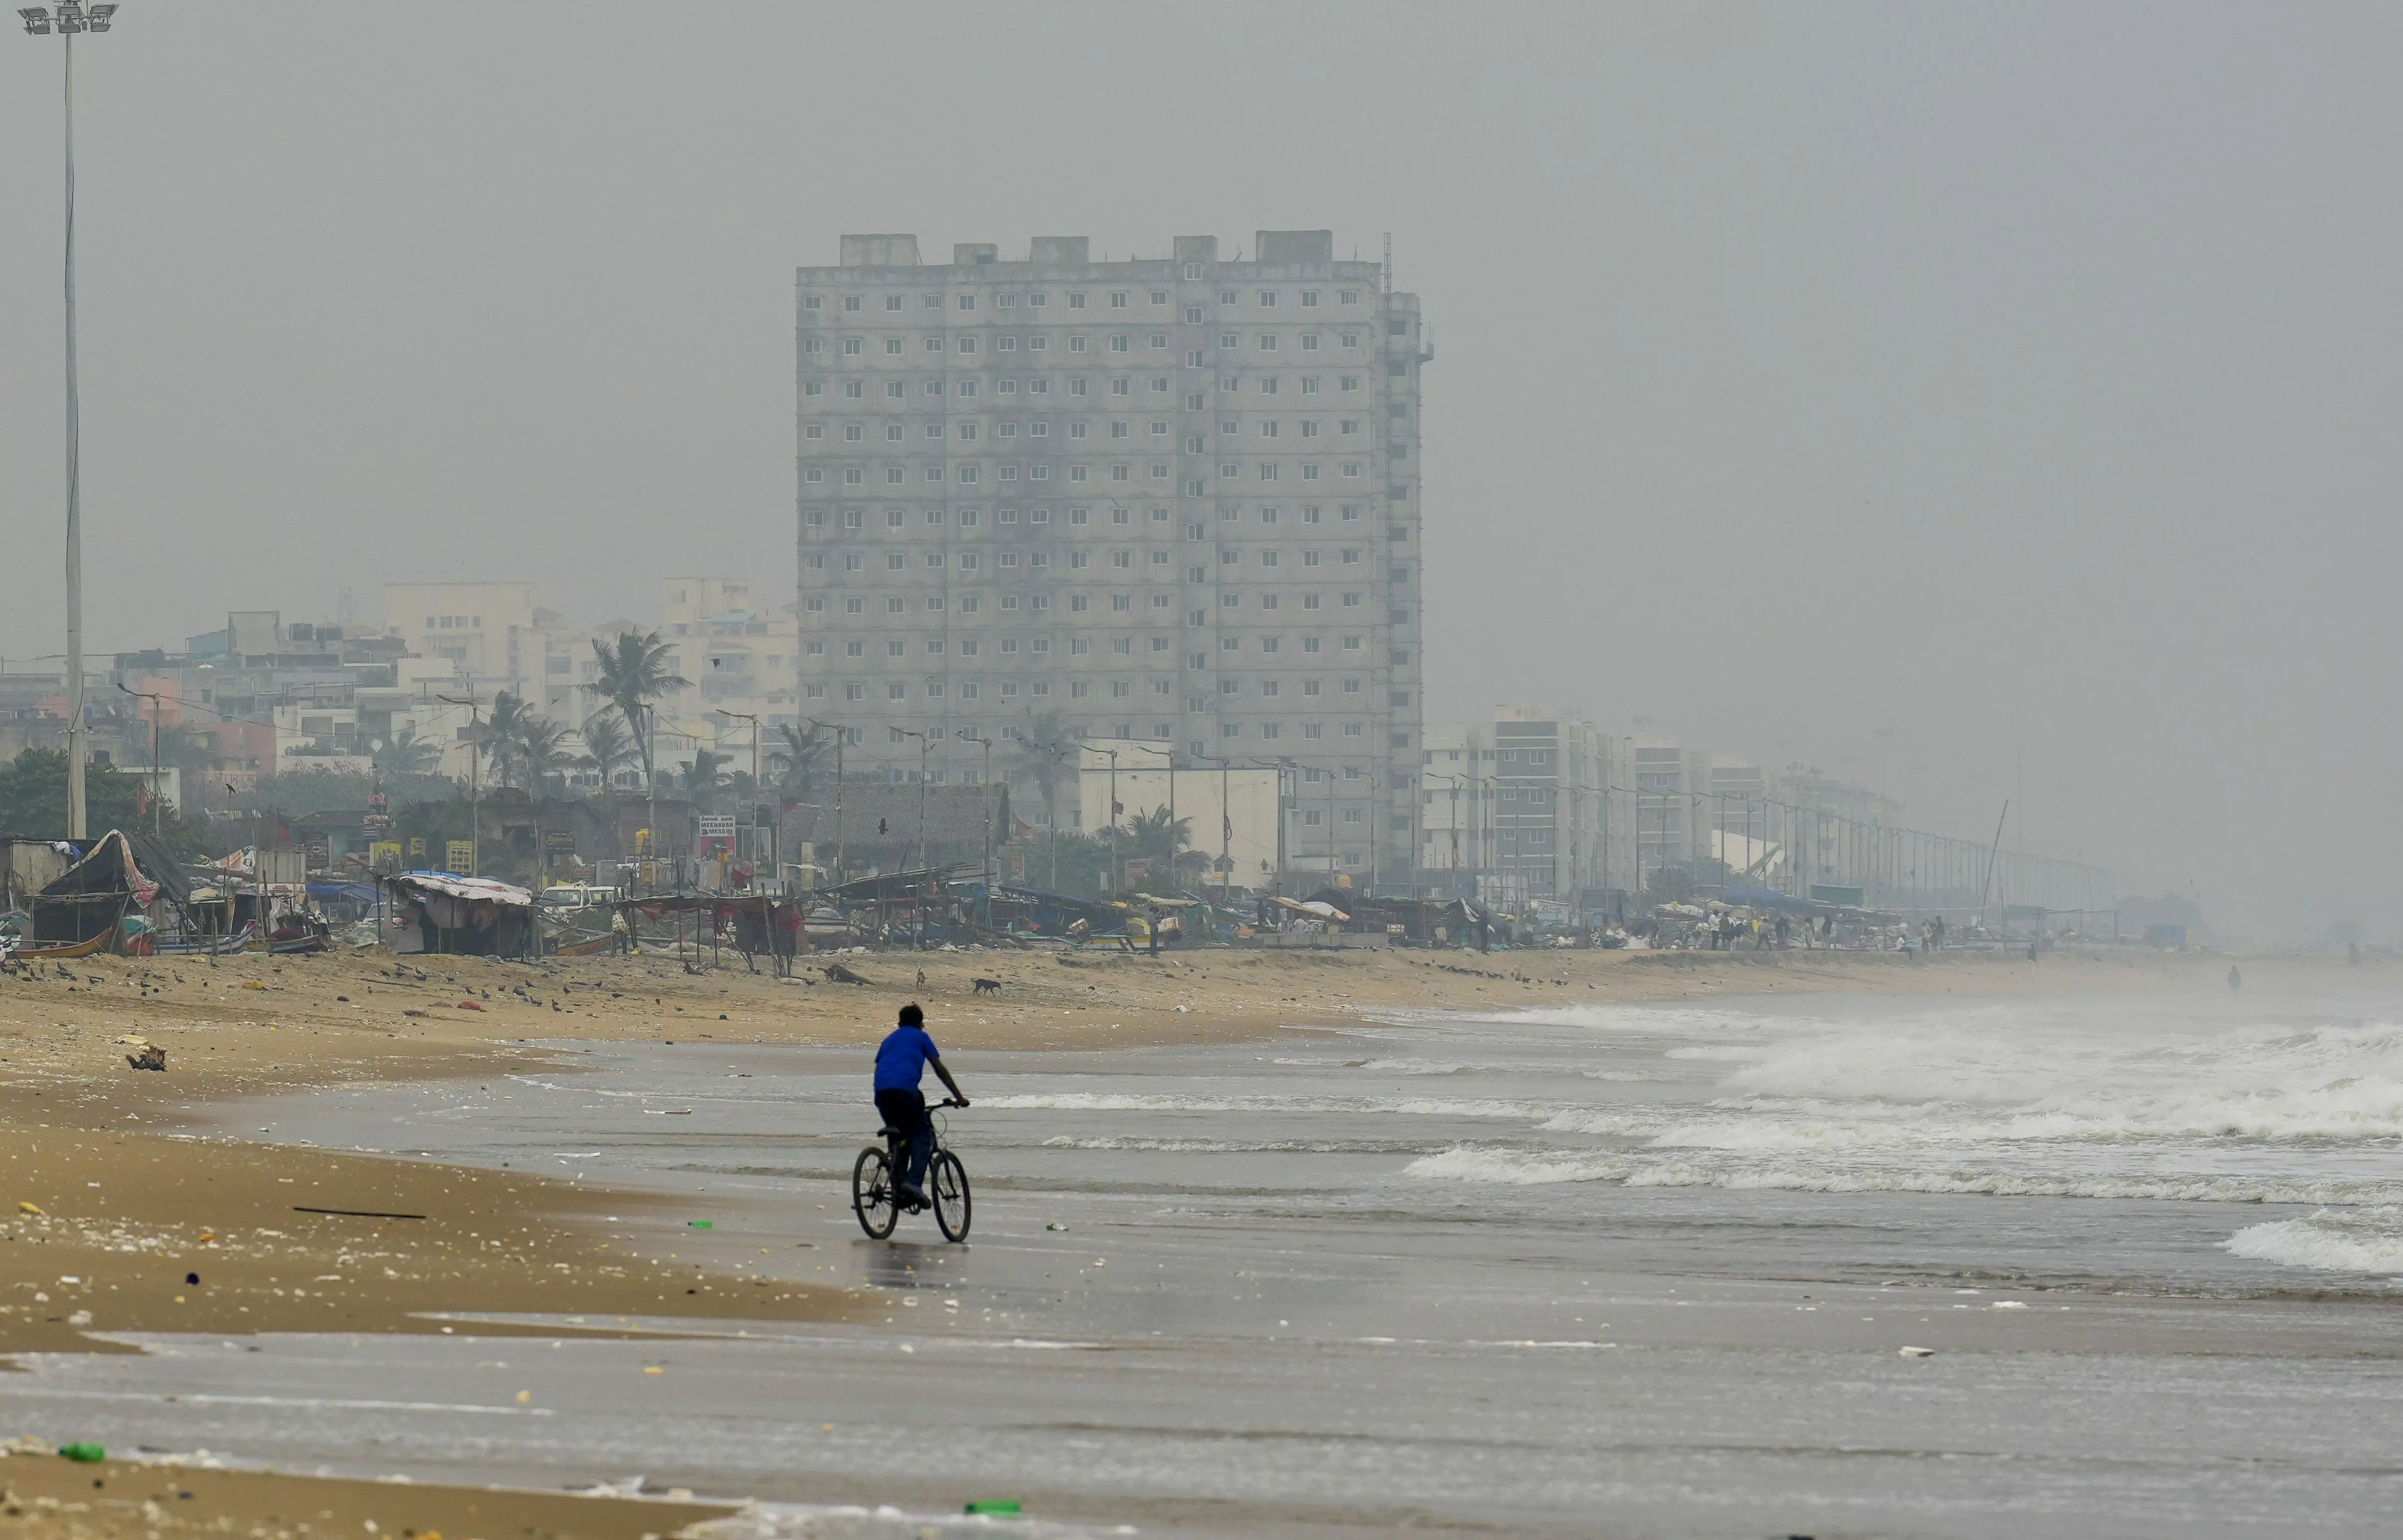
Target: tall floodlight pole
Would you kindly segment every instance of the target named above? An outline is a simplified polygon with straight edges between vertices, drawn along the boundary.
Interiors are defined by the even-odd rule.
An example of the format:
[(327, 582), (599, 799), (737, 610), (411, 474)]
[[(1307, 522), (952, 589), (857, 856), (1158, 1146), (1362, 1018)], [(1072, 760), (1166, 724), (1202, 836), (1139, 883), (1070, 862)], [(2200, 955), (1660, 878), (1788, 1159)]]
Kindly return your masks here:
[(53, 7), (21, 7), (20, 14), (28, 35), (60, 35), (64, 40), (63, 94), (64, 127), (64, 236), (63, 248), (65, 454), (66, 464), (65, 549), (68, 734), (67, 838), (80, 843), (87, 836), (85, 758), (87, 755), (82, 651), (82, 588), (79, 490), (79, 398), (77, 370), (73, 129), (73, 38), (78, 34), (109, 32), (117, 4), (80, 5), (68, 0)]

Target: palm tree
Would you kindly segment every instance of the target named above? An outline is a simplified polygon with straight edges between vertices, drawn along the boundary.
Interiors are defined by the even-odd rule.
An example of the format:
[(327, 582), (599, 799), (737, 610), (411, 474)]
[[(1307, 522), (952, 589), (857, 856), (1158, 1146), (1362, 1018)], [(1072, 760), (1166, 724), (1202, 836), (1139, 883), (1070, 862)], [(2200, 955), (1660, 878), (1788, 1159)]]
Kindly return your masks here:
[(1064, 758), (1077, 749), (1077, 741), (1065, 728), (1056, 709), (1033, 715), (1028, 728), (1018, 742), (1017, 757), (1020, 765), (1035, 781), (1044, 804), (1047, 824), (1050, 831), (1050, 880), (1055, 886), (1058, 881), (1058, 830), (1055, 803)]
[(689, 682), (669, 671), (669, 646), (656, 631), (645, 633), (621, 632), (613, 648), (596, 640), (592, 643), (599, 676), (582, 688), (604, 700), (617, 709), (640, 757), (646, 784), (655, 778), (649, 730), (653, 701), (665, 693), (687, 687)]
[(496, 695), (490, 715), (473, 729), (479, 755), (492, 764), (494, 780), (502, 785), (513, 784), (523, 757), (523, 730), (529, 719), (535, 720), (522, 698), (503, 690)]
[(530, 783), (529, 789), (539, 794), (550, 779), (576, 766), (580, 757), (566, 749), (569, 728), (537, 714), (523, 713), (518, 717), (515, 754)]
[(780, 786), (804, 797), (811, 795), (818, 765), (834, 747), (831, 735), (819, 727), (781, 724), (776, 728), (775, 745), (766, 756), (766, 768), (777, 776)]
[(578, 760), (578, 767), (597, 770), (604, 788), (611, 785), (617, 768), (639, 761), (639, 754), (628, 735), (621, 716), (612, 707), (597, 712), (583, 724), (582, 732), (586, 752)]
[(661, 694), (685, 687), (689, 682), (669, 672), (669, 648), (657, 631), (646, 633), (628, 631), (619, 633), (614, 649), (596, 640), (592, 643), (599, 676), (584, 689), (609, 701), (618, 710), (640, 756), (649, 805), (646, 823), (654, 841), (658, 839), (657, 783), (652, 747), (653, 702)]
[(438, 741), (421, 737), (412, 730), (404, 730), (388, 742), (373, 751), (372, 762), (379, 774), (389, 775), (432, 773), (439, 764), (443, 750)]
[(697, 811), (706, 812), (714, 809), (715, 792), (729, 782), (724, 768), (730, 763), (732, 756), (705, 749), (696, 750), (693, 763), (681, 773), (685, 787)]
[(1192, 825), (1190, 818), (1172, 818), (1169, 808), (1160, 805), (1147, 813), (1137, 813), (1129, 821), (1123, 837), (1137, 858), (1149, 860), (1168, 872), (1173, 885), (1176, 853), (1189, 843)]

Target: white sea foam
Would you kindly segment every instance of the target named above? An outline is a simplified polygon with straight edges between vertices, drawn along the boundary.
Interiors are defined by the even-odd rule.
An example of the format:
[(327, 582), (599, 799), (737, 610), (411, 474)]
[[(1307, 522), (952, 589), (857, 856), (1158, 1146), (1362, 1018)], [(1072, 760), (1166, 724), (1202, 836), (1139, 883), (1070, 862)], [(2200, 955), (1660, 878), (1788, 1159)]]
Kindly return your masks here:
[(2385, 1206), (2337, 1212), (2325, 1210), (2299, 1218), (2256, 1225), (2238, 1231), (2224, 1244), (2235, 1256), (2288, 1266), (2323, 1270), (2390, 1275), (2403, 1274), (2403, 1210)]
[(1652, 1157), (1647, 1154), (1464, 1145), (1420, 1157), (1403, 1168), (1406, 1178), (1499, 1186), (1604, 1183), (1632, 1187), (1699, 1187), (1834, 1193), (1880, 1192), (2256, 1203), (2350, 1204), (2403, 1201), (2403, 1183), (2167, 1172), (2158, 1173), (1857, 1165), (1809, 1165)]

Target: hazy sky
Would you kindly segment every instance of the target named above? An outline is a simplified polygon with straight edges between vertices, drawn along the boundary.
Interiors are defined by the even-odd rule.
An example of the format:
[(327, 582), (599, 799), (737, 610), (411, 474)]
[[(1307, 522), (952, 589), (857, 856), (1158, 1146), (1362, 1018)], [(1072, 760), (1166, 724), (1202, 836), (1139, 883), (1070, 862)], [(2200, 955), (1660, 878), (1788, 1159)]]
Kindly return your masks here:
[[(1162, 253), (1174, 234), (1331, 227), (1345, 256), (1394, 235), (1398, 285), (1424, 295), (1438, 356), (1426, 373), (1427, 673), (1433, 716), (1556, 701), (1622, 731), (1637, 715), (1697, 745), (1863, 777), (1904, 798), (1920, 825), (1981, 838), (2022, 777), (2027, 847), (2109, 864), (2128, 890), (2174, 888), (2257, 936), (2308, 935), (2351, 914), (2396, 933), (2398, 704), (2397, 144), (2403, 144), (2403, 11), (2390, 6), (1187, 7), (126, 3), (117, 30), (78, 49), (89, 646), (174, 645), (242, 606), (331, 618), (343, 588), (370, 620), (386, 579), (525, 576), (571, 615), (653, 617), (662, 572), (757, 572), (789, 589), (794, 538), (792, 268), (833, 261), (840, 231), (914, 230), (923, 247), (1084, 232), (1100, 254)], [(7, 35), (0, 60), (0, 654), (60, 650), (59, 39)]]

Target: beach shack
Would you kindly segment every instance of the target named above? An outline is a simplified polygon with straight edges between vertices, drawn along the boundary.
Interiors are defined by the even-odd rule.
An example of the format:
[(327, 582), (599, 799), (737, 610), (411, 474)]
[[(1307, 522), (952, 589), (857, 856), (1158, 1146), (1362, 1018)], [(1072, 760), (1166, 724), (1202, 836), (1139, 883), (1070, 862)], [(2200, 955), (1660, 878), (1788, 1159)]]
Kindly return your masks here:
[(377, 881), (384, 895), (384, 923), (378, 927), (382, 944), (396, 952), (510, 957), (532, 956), (537, 949), (536, 906), (530, 891), (489, 879), (428, 872), (408, 872), (381, 877)]

